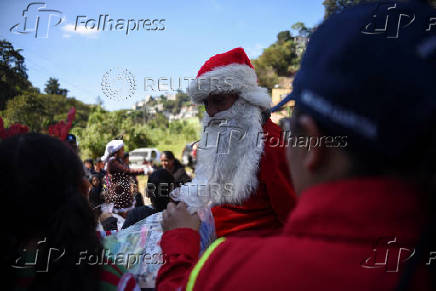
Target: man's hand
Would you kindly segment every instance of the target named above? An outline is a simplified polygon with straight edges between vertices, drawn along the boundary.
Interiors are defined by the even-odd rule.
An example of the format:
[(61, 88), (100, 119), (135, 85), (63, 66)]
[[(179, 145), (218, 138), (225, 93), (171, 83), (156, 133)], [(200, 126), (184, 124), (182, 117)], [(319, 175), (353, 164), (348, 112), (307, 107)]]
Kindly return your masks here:
[(164, 210), (162, 216), (163, 216), (162, 227), (164, 232), (175, 229), (180, 228), (190, 228), (196, 231), (199, 229), (201, 221), (196, 213), (190, 214), (186, 206), (183, 202), (176, 204), (170, 202), (167, 206), (166, 210)]

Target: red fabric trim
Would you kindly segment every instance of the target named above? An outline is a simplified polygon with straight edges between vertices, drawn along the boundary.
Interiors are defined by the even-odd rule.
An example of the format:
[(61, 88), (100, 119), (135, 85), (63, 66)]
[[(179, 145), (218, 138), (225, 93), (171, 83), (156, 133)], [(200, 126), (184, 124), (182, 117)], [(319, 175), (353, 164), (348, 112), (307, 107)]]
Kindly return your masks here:
[(117, 276), (110, 272), (105, 270), (101, 270), (101, 274), (100, 276), (101, 280), (107, 283), (117, 286), (119, 282), (120, 279)]
[(134, 290), (134, 289), (136, 285), (136, 281), (134, 277), (132, 276), (128, 281), (124, 290), (125, 291), (127, 291)]
[(198, 78), (205, 73), (212, 71), (216, 68), (221, 66), (225, 66), (233, 64), (238, 64), (247, 65), (253, 69), (254, 68), (245, 52), (243, 48), (235, 48), (223, 54), (217, 54), (212, 57), (205, 62), (198, 72), (197, 77)]

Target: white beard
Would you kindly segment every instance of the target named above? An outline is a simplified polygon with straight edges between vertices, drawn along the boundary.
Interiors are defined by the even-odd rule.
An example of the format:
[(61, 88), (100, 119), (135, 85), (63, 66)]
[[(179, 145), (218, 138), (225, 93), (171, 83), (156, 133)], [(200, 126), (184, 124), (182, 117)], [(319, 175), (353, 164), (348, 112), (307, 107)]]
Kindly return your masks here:
[(263, 151), (264, 141), (261, 137), (263, 133), (261, 111), (259, 107), (251, 105), (242, 99), (238, 99), (229, 110), (218, 112), (214, 117), (210, 117), (206, 112), (202, 122), (203, 130), (197, 153), (198, 158), (195, 173), (195, 177), (192, 182), (184, 185), (178, 194), (177, 200), (181, 200), (188, 204), (191, 212), (206, 206), (213, 206), (226, 203), (239, 204), (245, 201), (256, 189), (258, 185), (257, 173), (261, 156)]

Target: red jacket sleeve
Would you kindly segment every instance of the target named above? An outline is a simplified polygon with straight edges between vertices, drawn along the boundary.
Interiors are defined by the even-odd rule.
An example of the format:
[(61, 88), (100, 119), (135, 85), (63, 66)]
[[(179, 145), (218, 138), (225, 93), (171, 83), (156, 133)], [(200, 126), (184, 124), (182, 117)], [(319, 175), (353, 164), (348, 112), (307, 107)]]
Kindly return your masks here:
[(165, 263), (160, 269), (156, 281), (156, 290), (175, 290), (179, 288), (184, 289), (186, 285), (189, 275), (192, 269), (197, 262), (200, 249), (200, 237), (197, 231), (187, 228), (181, 228), (165, 232), (162, 237), (161, 242), (162, 253), (165, 255)]
[(275, 124), (273, 124), (270, 119), (264, 127), (265, 132), (268, 133), (264, 147), (264, 154), (261, 159), (260, 178), (262, 182), (266, 185), (266, 191), (272, 207), (277, 215), (280, 222), (285, 224), (290, 212), (294, 207), (296, 203), (296, 195), (291, 180), (285, 154), (286, 149), (283, 141), (282, 130)]

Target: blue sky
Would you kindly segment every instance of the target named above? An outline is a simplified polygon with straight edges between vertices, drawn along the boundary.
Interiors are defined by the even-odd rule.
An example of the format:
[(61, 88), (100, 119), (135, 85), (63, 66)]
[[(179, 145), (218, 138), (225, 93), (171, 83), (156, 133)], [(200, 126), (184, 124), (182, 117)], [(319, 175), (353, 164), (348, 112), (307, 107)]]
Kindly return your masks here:
[[(289, 30), (291, 25), (299, 21), (303, 22), (308, 26), (316, 25), (323, 19), (324, 9), (321, 0), (234, 1), (220, 0), (186, 1), (112, 0), (82, 1), (38, 0), (46, 5), (45, 9), (53, 9), (61, 12), (62, 22), (55, 26), (60, 17), (52, 16), (47, 38), (40, 37), (36, 38), (33, 32), (26, 34), (13, 33), (9, 29), (16, 24), (22, 25), (24, 19), (22, 14), (27, 5), (36, 1), (0, 0), (0, 38), (8, 40), (17, 48), (22, 49), (30, 81), (42, 90), (49, 77), (58, 78), (62, 87), (69, 90), (69, 95), (90, 104), (95, 103), (98, 95), (103, 99), (105, 108), (111, 110), (129, 108), (150, 93), (159, 94), (144, 90), (144, 77), (150, 77), (157, 81), (159, 77), (173, 78), (177, 83), (181, 77), (182, 87), (186, 87), (185, 77), (195, 77), (196, 73), (205, 60), (215, 54), (224, 52), (235, 47), (243, 47), (251, 59), (259, 56), (263, 50), (276, 40), (277, 32), (284, 30)], [(136, 81), (136, 92), (130, 99), (122, 101), (109, 99), (102, 93), (101, 84), (103, 76), (110, 68), (127, 69), (132, 73)], [(143, 28), (143, 22), (139, 22), (140, 30), (130, 31), (126, 36), (126, 30), (91, 30), (92, 20), (87, 29), (81, 24), (74, 30), (77, 16), (84, 16), (79, 20), (97, 19), (107, 13), (114, 21), (125, 18), (125, 24), (131, 18), (131, 28), (141, 19), (165, 19), (162, 23), (156, 22), (154, 27), (165, 30), (148, 31)], [(48, 27), (44, 22), (49, 18), (41, 16), (40, 27)], [(32, 7), (42, 7), (43, 5), (36, 5)]]

